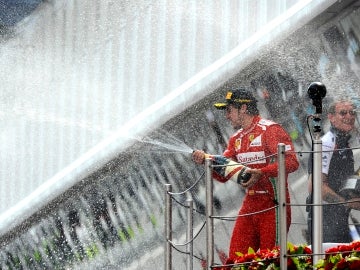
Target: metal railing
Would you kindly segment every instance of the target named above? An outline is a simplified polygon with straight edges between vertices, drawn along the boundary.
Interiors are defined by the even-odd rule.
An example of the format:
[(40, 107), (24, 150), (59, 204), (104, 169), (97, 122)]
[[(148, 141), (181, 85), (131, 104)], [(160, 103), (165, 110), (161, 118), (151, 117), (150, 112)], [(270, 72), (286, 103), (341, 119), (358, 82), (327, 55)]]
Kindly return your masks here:
[[(193, 234), (193, 216), (194, 210), (191, 203), (186, 205), (188, 213), (187, 220), (188, 225), (186, 243), (178, 244), (174, 243), (172, 239), (171, 225), (172, 202), (174, 195), (185, 194), (183, 193), (173, 193), (170, 184), (166, 184), (165, 199), (165, 224), (164, 228), (165, 232), (165, 270), (172, 270), (172, 249), (182, 245), (187, 247), (186, 252), (182, 252), (187, 256), (187, 270), (193, 270), (193, 257), (202, 261), (202, 266), (207, 269), (212, 269), (215, 267), (227, 267), (238, 266), (242, 264), (218, 264), (214, 262), (214, 253), (216, 249), (214, 242), (214, 219), (233, 221), (241, 215), (235, 217), (225, 216), (213, 216), (213, 188), (212, 167), (214, 166), (211, 159), (205, 159), (206, 204), (205, 221), (206, 229), (206, 246), (203, 247), (206, 249), (206, 258), (200, 258), (193, 253), (193, 241), (197, 238)], [(279, 217), (280, 233), (279, 244), (280, 250), (278, 258), (280, 262), (280, 269), (287, 269), (287, 263), (289, 258), (306, 256), (312, 258), (312, 262), (314, 266), (319, 259), (325, 254), (323, 249), (322, 236), (322, 228), (321, 224), (322, 215), (314, 216), (318, 235), (312, 239), (312, 253), (300, 254), (288, 254), (288, 247), (287, 226), (286, 222), (287, 218), (286, 207), (305, 206), (316, 208), (320, 208), (320, 212), (324, 205), (328, 205), (330, 203), (323, 203), (321, 199), (321, 186), (315, 187), (320, 194), (320, 203), (315, 203), (295, 204), (286, 202), (286, 181), (285, 158), (285, 145), (280, 143), (278, 147), (277, 159), (279, 164), (278, 169), (278, 174), (277, 189), (279, 190), (278, 199), (278, 204), (270, 209), (264, 209), (265, 212), (279, 207)], [(315, 151), (299, 152), (296, 154), (303, 155), (304, 153), (315, 154), (320, 154), (321, 160), (321, 140)], [(334, 151), (339, 151), (342, 149), (338, 149)], [(258, 212), (254, 212), (253, 214), (258, 214)], [(205, 226), (202, 226), (202, 230)]]
[[(188, 255), (187, 262), (187, 269), (192, 270), (193, 268), (193, 242), (194, 238), (193, 233), (193, 216), (192, 200), (188, 199), (187, 224), (187, 242), (182, 244), (174, 244), (172, 238), (172, 196), (174, 195), (171, 184), (166, 184), (165, 199), (165, 217), (164, 222), (165, 240), (165, 270), (172, 270), (172, 248), (181, 245), (187, 246), (187, 251), (184, 253)], [(214, 267), (214, 252), (215, 248), (214, 241), (214, 218), (224, 218), (213, 216), (213, 195), (212, 160), (206, 157), (205, 162), (206, 196), (206, 222), (206, 257), (205, 262), (207, 270)], [(280, 193), (280, 195), (278, 199), (280, 207), (280, 236), (281, 250), (286, 252), (287, 239), (286, 236), (286, 193), (285, 184), (286, 180), (285, 163), (285, 145), (280, 143), (278, 147), (279, 167), (279, 173), (278, 182)], [(282, 266), (286, 269), (286, 253), (280, 257)], [(264, 211), (270, 210), (275, 208), (265, 209)], [(259, 213), (251, 213), (255, 215)]]

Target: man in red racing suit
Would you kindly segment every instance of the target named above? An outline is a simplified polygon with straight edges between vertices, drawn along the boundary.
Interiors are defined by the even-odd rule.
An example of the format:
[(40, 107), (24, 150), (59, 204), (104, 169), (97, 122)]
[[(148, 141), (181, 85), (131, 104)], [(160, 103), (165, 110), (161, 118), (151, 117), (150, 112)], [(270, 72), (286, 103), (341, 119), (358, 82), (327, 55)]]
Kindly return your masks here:
[[(230, 139), (227, 148), (223, 154), (223, 156), (247, 166), (246, 173), (251, 173), (251, 178), (245, 183), (240, 183), (246, 190), (246, 194), (233, 229), (229, 251), (229, 262), (236, 256), (236, 252), (247, 253), (250, 246), (253, 250), (272, 248), (278, 244), (278, 235), (279, 231), (278, 224), (277, 192), (276, 187), (276, 177), (278, 172), (277, 153), (279, 143), (285, 143), (285, 151), (290, 151), (285, 155), (286, 173), (286, 179), (288, 174), (295, 171), (299, 165), (290, 136), (287, 133), (280, 125), (272, 121), (260, 118), (256, 104), (256, 100), (249, 90), (237, 89), (227, 93), (226, 99), (226, 103), (218, 103), (214, 106), (219, 109), (226, 109), (226, 117), (237, 131)], [(193, 154), (193, 160), (197, 163), (202, 164), (206, 154), (201, 150), (196, 150)], [(215, 172), (213, 174), (215, 179), (221, 182), (225, 182), (229, 179)], [(287, 208), (287, 231), (289, 230), (291, 219), (291, 214), (290, 205)], [(287, 202), (290, 203), (290, 198), (288, 188), (286, 185), (287, 198)]]

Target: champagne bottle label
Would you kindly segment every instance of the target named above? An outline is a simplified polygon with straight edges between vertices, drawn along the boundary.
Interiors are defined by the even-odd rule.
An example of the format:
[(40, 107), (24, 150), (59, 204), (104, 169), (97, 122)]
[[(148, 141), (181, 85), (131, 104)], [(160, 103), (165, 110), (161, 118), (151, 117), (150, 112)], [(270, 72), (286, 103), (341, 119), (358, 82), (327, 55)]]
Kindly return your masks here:
[(251, 174), (245, 172), (247, 168), (246, 166), (220, 155), (206, 155), (206, 157), (210, 158), (213, 160), (213, 164), (216, 165), (220, 165), (222, 166), (214, 167), (214, 171), (216, 171), (216, 172), (227, 180), (231, 180), (234, 181), (239, 184), (247, 182), (250, 178)]

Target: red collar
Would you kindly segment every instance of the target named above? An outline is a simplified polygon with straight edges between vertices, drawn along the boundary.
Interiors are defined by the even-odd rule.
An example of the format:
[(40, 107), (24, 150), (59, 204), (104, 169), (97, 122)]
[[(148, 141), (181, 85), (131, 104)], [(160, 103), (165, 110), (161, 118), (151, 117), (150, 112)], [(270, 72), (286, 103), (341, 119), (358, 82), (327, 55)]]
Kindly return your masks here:
[(259, 121), (260, 121), (261, 117), (259, 115), (255, 115), (253, 118), (253, 119), (250, 126), (246, 129), (243, 129), (243, 128), (239, 130), (244, 134), (246, 134), (252, 131)]

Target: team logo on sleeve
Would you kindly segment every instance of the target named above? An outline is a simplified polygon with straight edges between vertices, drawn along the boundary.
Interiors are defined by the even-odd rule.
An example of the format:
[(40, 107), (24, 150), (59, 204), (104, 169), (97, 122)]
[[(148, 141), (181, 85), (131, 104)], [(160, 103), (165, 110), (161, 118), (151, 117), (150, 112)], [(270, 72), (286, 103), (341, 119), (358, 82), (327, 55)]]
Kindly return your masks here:
[(234, 145), (235, 149), (236, 150), (240, 150), (241, 146), (241, 138), (237, 138), (235, 141)]

